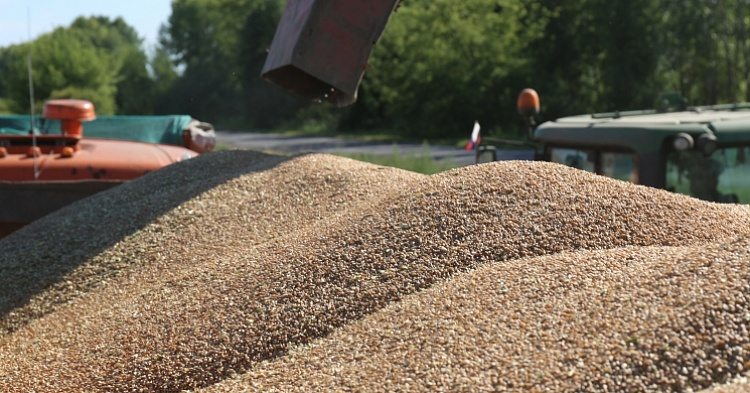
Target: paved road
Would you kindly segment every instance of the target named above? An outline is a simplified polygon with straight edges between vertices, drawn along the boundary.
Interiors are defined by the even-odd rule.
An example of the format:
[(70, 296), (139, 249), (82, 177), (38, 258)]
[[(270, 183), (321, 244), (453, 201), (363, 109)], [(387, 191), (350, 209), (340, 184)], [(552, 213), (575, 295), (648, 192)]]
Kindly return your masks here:
[[(424, 146), (417, 144), (401, 144), (368, 142), (327, 137), (293, 137), (275, 134), (244, 132), (237, 132), (217, 131), (217, 140), (219, 144), (237, 148), (282, 152), (288, 153), (307, 152), (344, 153), (382, 155), (392, 155), (396, 148), (401, 155), (407, 156), (412, 155), (419, 157), (424, 154)], [(433, 158), (440, 161), (449, 160), (461, 166), (475, 164), (474, 150), (468, 151), (457, 147), (439, 146), (429, 146), (429, 152)], [(523, 153), (501, 152), (500, 159), (520, 159)]]

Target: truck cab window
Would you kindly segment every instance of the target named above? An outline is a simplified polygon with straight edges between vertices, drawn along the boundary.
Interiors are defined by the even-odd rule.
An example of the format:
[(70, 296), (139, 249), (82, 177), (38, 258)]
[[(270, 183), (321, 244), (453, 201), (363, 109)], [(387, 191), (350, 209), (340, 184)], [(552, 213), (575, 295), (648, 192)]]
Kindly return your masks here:
[(747, 159), (750, 148), (744, 147), (718, 148), (712, 155), (707, 156), (698, 151), (692, 150), (680, 152), (673, 152), (669, 155), (667, 163), (666, 188), (707, 201), (726, 203), (750, 203), (750, 163)]
[(550, 161), (590, 172), (595, 172), (595, 163), (594, 159), (595, 155), (593, 150), (581, 150), (569, 148), (560, 148), (554, 147), (549, 150), (550, 154)]
[(627, 181), (634, 183), (639, 183), (638, 174), (638, 168), (635, 155), (631, 153), (613, 152), (602, 152), (601, 155), (602, 165), (601, 169), (602, 175), (612, 178)]
[(550, 157), (550, 161), (590, 172), (600, 174), (612, 178), (631, 182), (638, 183), (638, 168), (635, 155), (631, 153), (617, 152), (606, 152), (589, 149), (562, 148), (554, 147), (549, 150)]

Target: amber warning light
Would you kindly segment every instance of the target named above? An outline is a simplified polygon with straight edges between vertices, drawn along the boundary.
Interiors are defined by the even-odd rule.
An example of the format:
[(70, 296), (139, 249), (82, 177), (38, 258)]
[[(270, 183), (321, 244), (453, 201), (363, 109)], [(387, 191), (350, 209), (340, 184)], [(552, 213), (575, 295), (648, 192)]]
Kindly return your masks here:
[(538, 114), (540, 110), (540, 102), (539, 97), (536, 91), (527, 87), (526, 89), (522, 90), (518, 97), (517, 106), (519, 114), (525, 117), (530, 117)]

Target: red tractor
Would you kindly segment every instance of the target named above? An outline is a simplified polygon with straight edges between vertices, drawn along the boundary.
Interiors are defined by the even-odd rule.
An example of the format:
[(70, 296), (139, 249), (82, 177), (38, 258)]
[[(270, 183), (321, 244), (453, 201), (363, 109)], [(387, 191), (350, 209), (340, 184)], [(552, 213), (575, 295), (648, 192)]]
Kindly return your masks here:
[[(0, 116), (0, 207), (0, 237), (4, 237), (22, 226), (64, 206), (93, 194), (118, 185), (170, 164), (191, 158), (203, 152), (214, 150), (215, 132), (210, 124), (199, 122), (187, 116), (113, 116), (97, 119), (92, 103), (82, 100), (61, 99), (46, 102), (42, 118), (36, 120), (29, 116)], [(84, 123), (87, 123), (87, 131), (84, 137)]]

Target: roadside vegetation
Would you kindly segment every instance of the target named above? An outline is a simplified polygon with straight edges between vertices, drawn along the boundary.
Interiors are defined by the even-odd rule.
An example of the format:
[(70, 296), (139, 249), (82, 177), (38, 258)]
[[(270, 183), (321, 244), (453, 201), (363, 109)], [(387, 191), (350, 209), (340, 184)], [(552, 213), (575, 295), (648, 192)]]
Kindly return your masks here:
[[(459, 167), (459, 164), (450, 159), (442, 160), (435, 160), (430, 153), (430, 145), (426, 142), (422, 144), (422, 149), (418, 154), (410, 153), (404, 153), (399, 150), (398, 146), (394, 144), (391, 154), (387, 155), (365, 154), (356, 154), (337, 152), (332, 153), (335, 155), (349, 158), (378, 165), (392, 167), (424, 174), (435, 174)], [(215, 147), (217, 151), (234, 149), (227, 145), (219, 144)]]
[(12, 113), (8, 105), (8, 103), (6, 99), (1, 99), (0, 97), (0, 114), (12, 114)]
[(378, 165), (398, 168), (424, 174), (434, 174), (458, 167), (458, 164), (452, 160), (436, 160), (431, 156), (429, 144), (425, 143), (422, 147), (422, 151), (418, 154), (405, 154), (399, 151), (398, 147), (394, 146), (393, 151), (391, 155), (355, 154), (349, 154), (335, 153), (337, 155), (354, 159)]

